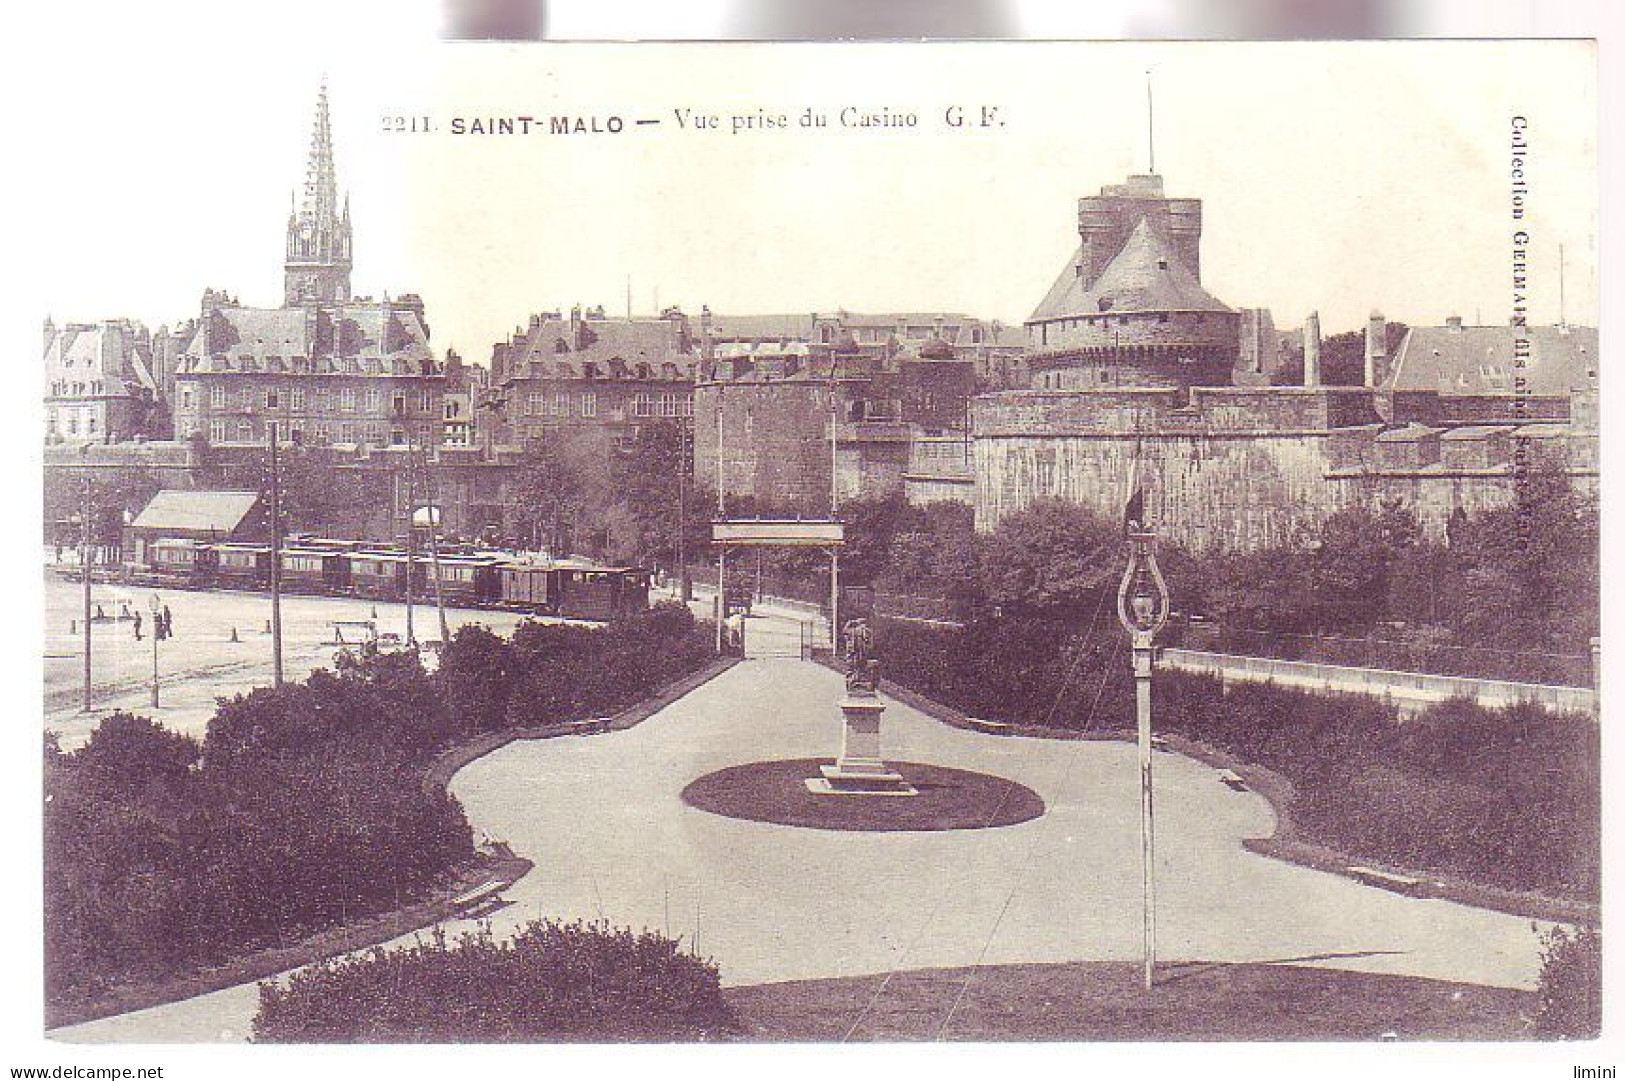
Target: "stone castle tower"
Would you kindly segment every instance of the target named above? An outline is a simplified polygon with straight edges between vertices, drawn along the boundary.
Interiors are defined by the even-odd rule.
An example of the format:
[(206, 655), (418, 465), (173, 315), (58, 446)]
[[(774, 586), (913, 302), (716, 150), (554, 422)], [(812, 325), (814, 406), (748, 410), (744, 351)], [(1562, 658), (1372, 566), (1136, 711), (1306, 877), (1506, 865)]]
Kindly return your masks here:
[(1092, 389), (1104, 387), (1180, 387), (1231, 384), (1241, 341), (1241, 315), (1206, 291), (1200, 281), (1201, 202), (1197, 199), (1167, 197), (1159, 174), (1131, 175), (1124, 184), (1106, 185), (1098, 195), (1081, 197), (1078, 206), (1078, 246), (1074, 255), (1026, 323), (1029, 359), (1038, 389)]
[(346, 301), (351, 298), (352, 236), (348, 197), (339, 209), (328, 101), (325, 84), (319, 90), (302, 202), (289, 214), (285, 255), (285, 306), (293, 307), (309, 301), (324, 302)]

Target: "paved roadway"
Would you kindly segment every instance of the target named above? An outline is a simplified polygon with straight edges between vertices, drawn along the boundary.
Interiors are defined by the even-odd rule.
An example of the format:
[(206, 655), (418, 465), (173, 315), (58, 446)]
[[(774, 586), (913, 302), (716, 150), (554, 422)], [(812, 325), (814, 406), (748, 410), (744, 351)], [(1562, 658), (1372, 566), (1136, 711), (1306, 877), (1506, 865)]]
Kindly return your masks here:
[[(1004, 829), (922, 834), (835, 833), (729, 820), (689, 808), (678, 797), (688, 780), (722, 766), (757, 760), (833, 754), (839, 735), (840, 676), (796, 659), (769, 657), (748, 660), (632, 729), (605, 735), (515, 743), (460, 771), (452, 785), (474, 824), (536, 861), (536, 869), (507, 893), (514, 903), (491, 920), (499, 935), (538, 916), (599, 919), (678, 934), (718, 961), (727, 985), (985, 963), (1136, 959), (1141, 943), (1137, 774), (1133, 747), (1119, 743), (1028, 740), (960, 732), (891, 701), (884, 719), (887, 756), (996, 773), (1028, 785), (1046, 799), (1048, 814)], [(1437, 901), (1407, 898), (1245, 852), (1240, 841), (1272, 830), (1272, 812), (1257, 794), (1232, 792), (1201, 763), (1173, 755), (1157, 755), (1159, 939), (1162, 958), (1305, 963), (1521, 988), (1534, 987), (1540, 960), (1529, 920)], [(242, 987), (61, 1032), (74, 1041), (241, 1040), (256, 1008), (253, 987)], [(788, 640), (795, 627), (754, 618), (755, 642)]]
[[(135, 641), (130, 621), (92, 623), (93, 714), (82, 713), (82, 639), (74, 624), (82, 613), (82, 585), (48, 572), (45, 584), (45, 728), (57, 732), (65, 749), (81, 744), (105, 713), (122, 708), (150, 716), (167, 727), (201, 738), (214, 711), (216, 698), (272, 683), (269, 595), (238, 592), (156, 591), (171, 610), (177, 636), (159, 644), (160, 709), (151, 708), (152, 647), (149, 602), (153, 588), (92, 583), (92, 603), (112, 617), (123, 602), (143, 613), (143, 640)], [(405, 606), (350, 598), (289, 596), (283, 598), (284, 672), (288, 679), (303, 679), (313, 668), (332, 665), (334, 620), (371, 620), (376, 611), (379, 632), (405, 633)], [(466, 622), (479, 622), (507, 634), (522, 617), (514, 613), (448, 609), (448, 621), (453, 631)], [(420, 640), (439, 638), (438, 619), (433, 603), (415, 605), (415, 633)], [(230, 641), (234, 629), (239, 642)]]

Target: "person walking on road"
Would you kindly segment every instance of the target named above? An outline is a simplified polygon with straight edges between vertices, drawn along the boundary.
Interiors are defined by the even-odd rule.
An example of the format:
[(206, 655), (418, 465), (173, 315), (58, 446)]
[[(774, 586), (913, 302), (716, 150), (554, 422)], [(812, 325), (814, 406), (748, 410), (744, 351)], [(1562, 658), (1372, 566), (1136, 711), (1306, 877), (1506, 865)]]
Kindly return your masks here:
[(169, 639), (173, 637), (173, 625), (171, 611), (166, 603), (162, 609), (162, 613), (163, 635), (165, 639)]
[(142, 630), (142, 617), (140, 611), (136, 610), (133, 616), (133, 627), (135, 640), (140, 641), (143, 639)]

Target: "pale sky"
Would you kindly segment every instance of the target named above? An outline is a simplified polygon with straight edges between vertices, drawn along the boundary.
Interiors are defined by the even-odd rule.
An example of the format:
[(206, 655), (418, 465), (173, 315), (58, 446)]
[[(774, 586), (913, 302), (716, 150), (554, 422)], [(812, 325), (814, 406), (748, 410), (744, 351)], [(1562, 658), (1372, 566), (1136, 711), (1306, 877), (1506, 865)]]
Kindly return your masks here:
[[(957, 310), (1019, 323), (1038, 302), (1076, 245), (1076, 199), (1146, 168), (1145, 71), (1154, 73), (1158, 164), (1169, 194), (1204, 200), (1203, 284), (1231, 306), (1267, 306), (1283, 328), (1318, 308), (1327, 334), (1356, 327), (1373, 307), (1411, 323), (1508, 319), (1514, 228), (1531, 233), (1531, 317), (1545, 323), (1558, 318), (1558, 243), (1567, 246), (1567, 318), (1594, 324), (1598, 307), (1595, 53), (1588, 43), (1149, 44), (424, 46), (439, 16), (425, 0), (354, 7), (298, 3), (219, 6), (173, 21), (110, 6), (94, 36), (51, 58), (52, 92), (22, 119), (31, 142), (22, 238), (32, 272), (20, 286), (29, 310), (61, 321), (122, 315), (172, 325), (194, 314), (205, 286), (224, 287), (248, 304), (280, 304), (282, 243), (291, 192), (301, 184), (316, 86), (328, 77), (341, 188), (353, 199), (356, 294), (421, 293), (436, 343), (477, 361), (531, 312), (581, 302), (624, 313), (629, 275), (637, 313), (675, 302), (691, 312)], [(621, 115), (629, 131), (617, 136), (456, 137), (447, 132), (452, 116)], [(681, 132), (672, 113), (800, 113), (809, 106), (831, 113), (830, 128), (736, 135)], [(1510, 219), (1511, 117), (1528, 117), (1529, 218)], [(844, 106), (918, 114), (914, 130), (842, 131), (834, 114)], [(1003, 128), (950, 132), (939, 118), (952, 105), (999, 107)], [(425, 136), (381, 134), (380, 116), (429, 114), (438, 131)]]

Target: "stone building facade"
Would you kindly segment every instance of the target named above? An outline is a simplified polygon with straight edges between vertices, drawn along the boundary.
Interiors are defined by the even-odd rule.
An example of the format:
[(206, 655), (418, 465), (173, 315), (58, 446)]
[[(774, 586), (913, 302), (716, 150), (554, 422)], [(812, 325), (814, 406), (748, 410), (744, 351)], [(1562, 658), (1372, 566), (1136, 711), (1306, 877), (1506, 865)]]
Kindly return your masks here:
[(68, 323), (59, 327), (48, 317), (43, 328), (46, 443), (106, 443), (166, 437), (169, 428), (167, 410), (160, 382), (153, 372), (155, 357), (162, 358), (170, 348), (166, 330), (152, 335), (143, 324), (124, 318), (92, 323)]
[(465, 423), (445, 420), (445, 392), (465, 393), (468, 373), (454, 353), (436, 359), (422, 300), (411, 294), (379, 300), (351, 297), (352, 238), (348, 202), (339, 203), (326, 87), (318, 96), (302, 200), (288, 221), (284, 255), (285, 303), (279, 308), (247, 307), (222, 291), (206, 290), (174, 363), (174, 425), (176, 437), (218, 444), (263, 444), (273, 427), (291, 441), (319, 446), (439, 445), (450, 431), (459, 439), (469, 437)]
[(553, 438), (594, 442), (606, 449), (629, 446), (637, 437), (640, 426), (662, 420), (689, 423), (693, 414), (693, 390), (701, 351), (688, 317), (673, 307), (657, 318), (611, 318), (600, 308), (575, 308), (566, 316), (557, 312), (539, 313), (493, 348), (490, 377), (491, 388), (482, 405), (492, 423), (493, 445), (520, 448), (540, 448)]

